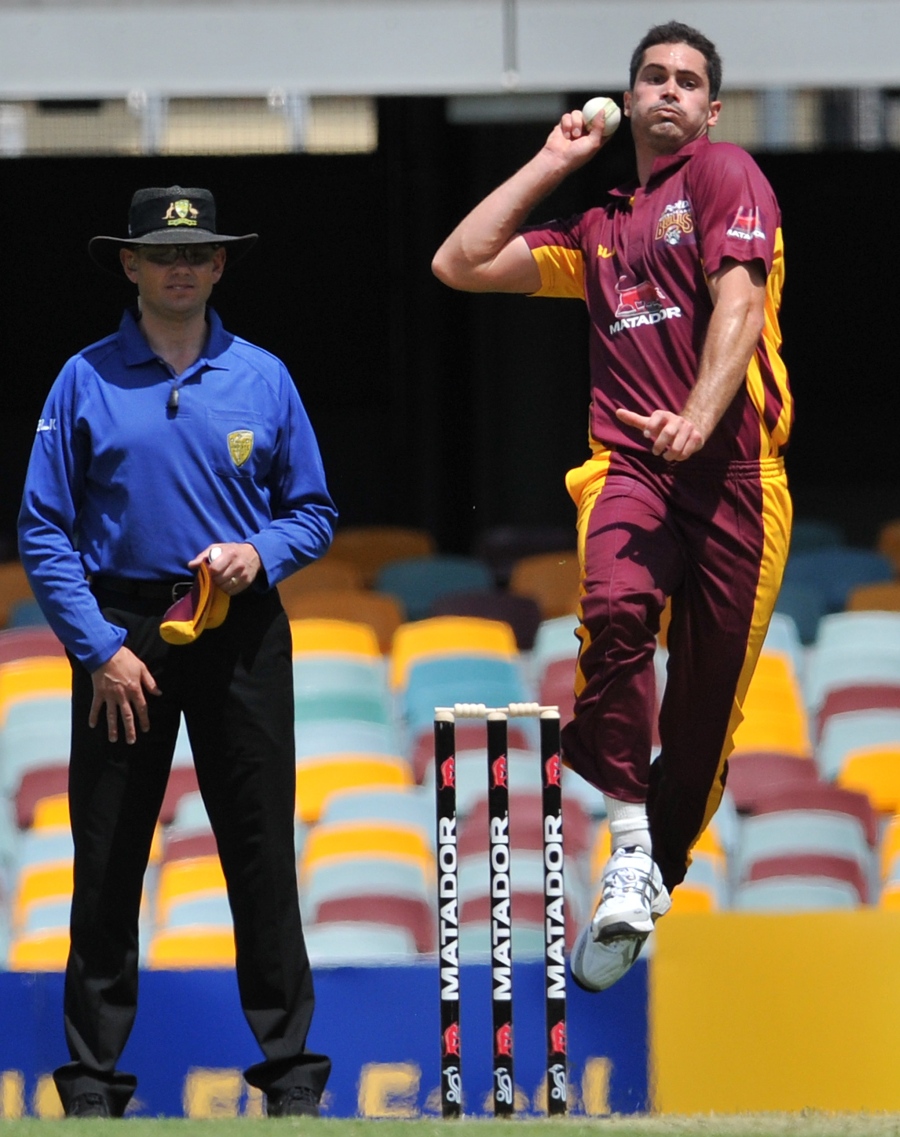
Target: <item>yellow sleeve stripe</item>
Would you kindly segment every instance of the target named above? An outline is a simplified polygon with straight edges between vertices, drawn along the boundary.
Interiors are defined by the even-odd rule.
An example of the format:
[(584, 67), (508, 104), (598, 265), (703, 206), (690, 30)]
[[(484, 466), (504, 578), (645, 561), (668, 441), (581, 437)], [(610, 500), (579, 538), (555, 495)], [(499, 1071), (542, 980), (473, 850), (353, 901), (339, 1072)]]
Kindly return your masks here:
[(549, 245), (536, 248), (531, 250), (541, 274), (541, 287), (531, 295), (563, 298), (584, 299), (583, 257), (580, 250), (561, 246)]

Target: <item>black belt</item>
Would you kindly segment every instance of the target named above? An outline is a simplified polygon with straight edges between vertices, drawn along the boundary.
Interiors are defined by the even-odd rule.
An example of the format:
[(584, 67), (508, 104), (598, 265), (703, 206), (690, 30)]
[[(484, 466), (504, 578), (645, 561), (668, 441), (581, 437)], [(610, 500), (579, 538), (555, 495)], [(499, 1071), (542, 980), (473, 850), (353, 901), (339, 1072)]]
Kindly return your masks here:
[(90, 577), (91, 589), (115, 592), (140, 599), (165, 600), (172, 603), (188, 593), (194, 584), (193, 580), (147, 581), (128, 578), (115, 578), (96, 574)]

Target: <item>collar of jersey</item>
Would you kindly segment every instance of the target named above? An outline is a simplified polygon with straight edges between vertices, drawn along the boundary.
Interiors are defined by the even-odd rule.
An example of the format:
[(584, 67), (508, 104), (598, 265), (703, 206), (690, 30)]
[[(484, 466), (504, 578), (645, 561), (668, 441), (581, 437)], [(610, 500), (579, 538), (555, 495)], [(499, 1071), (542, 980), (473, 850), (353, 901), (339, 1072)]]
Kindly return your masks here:
[[(671, 155), (664, 155), (657, 157), (654, 161), (649, 179), (645, 189), (662, 180), (690, 159), (699, 149), (712, 144), (707, 134), (687, 144)], [(612, 197), (631, 199), (640, 187), (635, 179), (609, 191)]]
[[(123, 315), (118, 332), (118, 336), (123, 358), (126, 366), (138, 366), (155, 360), (156, 356), (139, 328), (138, 312), (136, 308), (129, 308)], [(213, 309), (207, 307), (207, 318), (209, 330), (205, 351), (192, 370), (200, 366), (209, 369), (226, 369), (226, 365), (216, 362), (218, 358), (225, 353), (233, 340), (233, 336), (224, 330), (221, 320)]]

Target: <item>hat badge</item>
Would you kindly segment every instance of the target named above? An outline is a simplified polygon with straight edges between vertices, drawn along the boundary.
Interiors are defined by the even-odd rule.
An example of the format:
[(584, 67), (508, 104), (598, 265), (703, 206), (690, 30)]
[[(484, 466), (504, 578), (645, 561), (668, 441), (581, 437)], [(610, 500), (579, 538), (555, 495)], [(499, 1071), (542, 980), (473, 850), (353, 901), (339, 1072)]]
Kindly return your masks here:
[(196, 226), (200, 211), (192, 205), (189, 199), (179, 199), (170, 203), (163, 216), (163, 220), (170, 226)]

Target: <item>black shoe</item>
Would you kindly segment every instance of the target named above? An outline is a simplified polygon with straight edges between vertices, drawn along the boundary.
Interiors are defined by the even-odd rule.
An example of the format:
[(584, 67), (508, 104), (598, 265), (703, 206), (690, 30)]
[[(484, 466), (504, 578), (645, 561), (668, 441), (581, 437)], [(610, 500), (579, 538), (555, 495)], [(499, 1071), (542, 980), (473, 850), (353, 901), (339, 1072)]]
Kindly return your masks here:
[(266, 1095), (267, 1117), (287, 1117), (294, 1116), (319, 1117), (319, 1097), (311, 1088), (304, 1086), (294, 1086), (282, 1092), (271, 1092)]
[(91, 1092), (76, 1095), (69, 1104), (66, 1114), (66, 1118), (110, 1118), (111, 1114), (107, 1101), (101, 1094)]

